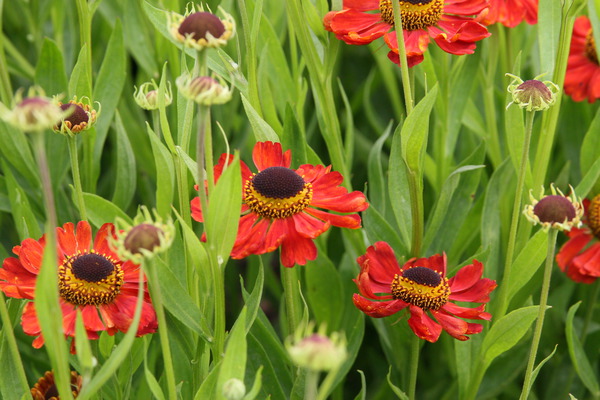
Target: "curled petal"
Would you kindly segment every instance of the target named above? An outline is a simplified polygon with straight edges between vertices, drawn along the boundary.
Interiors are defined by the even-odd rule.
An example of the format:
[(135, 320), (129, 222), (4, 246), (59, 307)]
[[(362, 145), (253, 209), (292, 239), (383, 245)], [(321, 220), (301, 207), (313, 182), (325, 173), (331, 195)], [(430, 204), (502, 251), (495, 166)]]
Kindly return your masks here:
[(381, 301), (371, 301), (357, 294), (353, 294), (353, 301), (356, 307), (369, 316), (376, 318), (380, 318), (390, 316), (407, 307), (409, 305), (401, 300)]
[(419, 338), (432, 342), (436, 342), (441, 334), (442, 326), (434, 321), (420, 308), (410, 304), (410, 312), (411, 316), (407, 322), (413, 331)]

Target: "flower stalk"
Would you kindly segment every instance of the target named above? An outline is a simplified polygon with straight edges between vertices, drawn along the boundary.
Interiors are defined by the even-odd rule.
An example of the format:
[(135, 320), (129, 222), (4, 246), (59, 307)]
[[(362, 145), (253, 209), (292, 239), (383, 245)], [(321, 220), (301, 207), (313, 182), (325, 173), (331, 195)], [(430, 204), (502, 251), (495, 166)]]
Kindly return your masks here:
[(414, 107), (414, 102), (412, 95), (411, 84), (407, 59), (405, 41), (403, 31), (399, 0), (392, 0), (394, 19), (394, 23), (398, 45), (402, 81), (405, 100), (406, 113), (407, 117), (412, 111)]
[(543, 279), (540, 300), (538, 315), (533, 337), (524, 381), (520, 398), (520, 400), (526, 400), (530, 392), (532, 381), (532, 375), (543, 326), (549, 291), (553, 264), (555, 248), (558, 231), (557, 229), (550, 229), (548, 236), (548, 243), (546, 259)]
[(416, 396), (416, 387), (420, 354), (420, 344), (421, 340), (418, 336), (414, 335), (411, 340), (410, 347), (410, 369), (408, 392), (408, 396), (410, 400), (415, 400)]
[(87, 213), (85, 204), (84, 200), (80, 174), (79, 165), (77, 146), (77, 141), (76, 136), (68, 135), (68, 145), (70, 157), (71, 167), (73, 178), (74, 188), (79, 210), (81, 219), (87, 221)]
[[(521, 202), (523, 195), (525, 178), (527, 166), (527, 162), (529, 158), (529, 151), (534, 119), (535, 111), (526, 112), (525, 135), (523, 143), (523, 147), (520, 165), (518, 173), (517, 184), (514, 200), (508, 242), (507, 246), (505, 263), (503, 277), (504, 282), (508, 282), (510, 276), (515, 250), (518, 224), (521, 211)], [(508, 284), (500, 285), (498, 297), (498, 303), (495, 315), (495, 321), (499, 320), (506, 313), (508, 305)]]

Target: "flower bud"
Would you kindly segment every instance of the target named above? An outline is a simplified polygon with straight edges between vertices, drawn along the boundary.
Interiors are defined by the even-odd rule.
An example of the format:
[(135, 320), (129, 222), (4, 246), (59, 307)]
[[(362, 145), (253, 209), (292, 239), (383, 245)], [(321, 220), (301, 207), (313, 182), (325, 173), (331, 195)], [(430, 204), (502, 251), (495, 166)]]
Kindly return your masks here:
[(292, 360), (297, 366), (315, 371), (330, 371), (338, 368), (347, 358), (346, 341), (338, 332), (334, 332), (329, 336), (325, 335), (323, 326), (320, 328), (318, 333), (311, 333), (313, 329), (314, 324), (310, 324), (305, 330), (299, 329), (294, 336), (295, 339), (286, 341), (286, 348)]
[[(134, 99), (139, 106), (144, 109), (149, 110), (153, 110), (158, 109), (158, 100), (159, 89), (155, 82), (152, 81), (143, 83), (139, 88), (139, 90), (136, 86), (134, 93)], [(167, 85), (165, 90), (164, 97), (165, 107), (171, 104), (173, 99), (171, 85), (171, 83), (167, 81)]]
[(242, 400), (246, 393), (246, 388), (244, 384), (241, 380), (235, 378), (231, 378), (224, 383), (222, 389), (222, 393), (226, 400)]
[(228, 102), (231, 98), (232, 94), (231, 90), (227, 87), (223, 81), (218, 81), (210, 76), (202, 76), (193, 78), (188, 74), (184, 74), (176, 79), (176, 83), (179, 90), (183, 96), (199, 104), (205, 105), (222, 104)]
[(560, 90), (557, 85), (550, 81), (541, 81), (537, 80), (541, 75), (531, 80), (522, 81), (521, 78), (511, 74), (505, 74), (513, 78), (513, 82), (508, 86), (507, 90), (512, 96), (512, 101), (507, 107), (514, 103), (529, 111), (542, 111), (553, 105), (556, 100), (556, 96)]
[(12, 110), (0, 103), (0, 116), (3, 120), (25, 132), (39, 131), (51, 128), (71, 112), (63, 110), (50, 99), (45, 97), (44, 91), (39, 88), (31, 88), (28, 93), (27, 97), (23, 99), (21, 89), (17, 92), (13, 100), (13, 108)]

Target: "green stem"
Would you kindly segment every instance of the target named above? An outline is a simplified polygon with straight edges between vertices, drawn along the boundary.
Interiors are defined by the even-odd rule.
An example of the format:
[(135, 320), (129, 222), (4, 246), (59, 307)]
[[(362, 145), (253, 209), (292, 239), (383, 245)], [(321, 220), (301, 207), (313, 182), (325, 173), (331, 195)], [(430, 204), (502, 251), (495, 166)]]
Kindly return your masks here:
[(528, 397), (532, 380), (532, 375), (538, 348), (541, 336), (547, 303), (550, 285), (556, 241), (558, 230), (554, 229), (551, 229), (548, 235), (548, 245), (543, 279), (540, 299), (539, 310), (531, 346), (529, 358), (526, 370), (525, 378), (520, 398), (520, 400), (524, 400)]
[(292, 335), (296, 332), (301, 320), (301, 303), (299, 284), (299, 278), (298, 269), (294, 267), (288, 268), (281, 265), (281, 276), (284, 292), (288, 330), (288, 335)]
[(160, 112), (157, 108), (156, 110), (152, 110), (151, 114), (152, 114), (153, 129), (155, 134), (156, 134), (159, 139), (161, 138), (161, 124), (160, 126), (161, 119)]
[(213, 264), (213, 273), (212, 273), (214, 292), (214, 304), (215, 308), (214, 325), (213, 362), (217, 363), (221, 358), (224, 352), (225, 331), (226, 325), (225, 289), (224, 284), (224, 277), (225, 267), (218, 264), (214, 259), (211, 264)]
[(396, 36), (398, 45), (401, 73), (405, 100), (406, 112), (407, 116), (411, 113), (414, 107), (408, 66), (402, 24), (399, 0), (392, 0)]
[(473, 400), (475, 399), (484, 376), (487, 369), (487, 367), (484, 367), (482, 358), (480, 356), (477, 365), (477, 367), (473, 370), (473, 374), (470, 379), (468, 388), (467, 393), (466, 400)]
[(74, 187), (79, 209), (81, 220), (87, 221), (87, 213), (85, 204), (84, 200), (80, 174), (77, 147), (77, 141), (76, 136), (68, 135), (68, 143), (70, 158)]
[(535, 111), (526, 113), (525, 135), (521, 160), (518, 176), (517, 185), (515, 194), (508, 242), (503, 277), (504, 284), (499, 286), (498, 303), (496, 312), (494, 315), (494, 320), (497, 321), (506, 313), (508, 305), (508, 284), (512, 266), (516, 242), (518, 224), (521, 211), (521, 201), (523, 193), (527, 164), (529, 157), (529, 150), (532, 132)]
[[(196, 145), (196, 157), (198, 180), (198, 192), (202, 210), (204, 221), (207, 222), (208, 203), (208, 199), (205, 186), (204, 187), (205, 177), (208, 181), (208, 174), (205, 174), (205, 160), (206, 128), (205, 120), (208, 109), (208, 107), (203, 105), (198, 105), (198, 129)], [(210, 240), (214, 238), (206, 238)]]
[[(88, 68), (87, 75), (91, 80), (92, 74), (92, 52), (91, 29), (91, 22), (92, 16), (88, 5), (87, 0), (76, 0), (76, 3), (79, 20), (79, 25), (80, 47), (87, 45), (87, 66)], [(93, 99), (91, 91), (88, 93), (78, 93), (79, 96), (87, 96), (91, 100)], [(89, 89), (91, 89), (91, 82), (89, 82), (90, 86)]]
[(156, 265), (152, 259), (144, 259), (144, 265), (146, 270), (150, 276), (148, 283), (150, 293), (158, 321), (159, 327), (158, 331), (160, 340), (167, 383), (169, 400), (177, 400), (177, 393), (174, 370), (168, 335), (168, 328), (164, 310), (158, 275)]
[(304, 400), (313, 400), (317, 399), (318, 387), (319, 372), (317, 371), (308, 370), (306, 374), (305, 381), (305, 385)]
[[(8, 66), (6, 62), (6, 58), (4, 50), (4, 40), (0, 40), (0, 100), (6, 105), (10, 104), (12, 96), (12, 88), (8, 71)], [(3, 31), (2, 23), (3, 19), (4, 0), (0, 0), (0, 36)]]
[(410, 365), (409, 369), (410, 371), (408, 391), (408, 396), (410, 400), (414, 400), (416, 395), (416, 387), (418, 367), (419, 363), (420, 347), (420, 339), (417, 335), (413, 335), (411, 346)]
[[(1, 331), (2, 342), (6, 344), (9, 353), (12, 360), (11, 367), (18, 379), (18, 383), (24, 393), (30, 393), (30, 390), (16, 341), (12, 327), (13, 325), (9, 315), (5, 300), (4, 294), (0, 290), (0, 319), (2, 322), (3, 329)], [(29, 394), (26, 398), (31, 399), (31, 395)]]
[(420, 254), (423, 236), (424, 215), (423, 204), (423, 192), (421, 184), (421, 180), (417, 177), (416, 172), (412, 171), (406, 165), (410, 198), (411, 200), (412, 234), (411, 245), (411, 255), (417, 258)]
[[(45, 287), (55, 286), (56, 294), (46, 294), (38, 295), (42, 290), (36, 282), (35, 299), (44, 298), (43, 304), (36, 304), (39, 313), (53, 310), (60, 310), (58, 295), (58, 277), (56, 261), (56, 250), (57, 246), (56, 231), (57, 222), (56, 210), (44, 140), (46, 132), (41, 131), (31, 133), (36, 161), (40, 172), (40, 178), (42, 185), (42, 190), (46, 212), (46, 223), (45, 232), (46, 244), (44, 248), (44, 256), (37, 282), (43, 282)], [(67, 352), (66, 343), (62, 334), (62, 313), (54, 313), (55, 317), (50, 319), (48, 323), (40, 322), (42, 333), (45, 338), (45, 347), (50, 357), (56, 380), (56, 385), (61, 398), (72, 399), (72, 393), (70, 389), (70, 373)]]
[(600, 292), (600, 279), (596, 279), (593, 285), (591, 293), (590, 293), (583, 324), (581, 332), (580, 340), (582, 347), (585, 343), (590, 323), (591, 323), (595, 308), (597, 305), (597, 299)]

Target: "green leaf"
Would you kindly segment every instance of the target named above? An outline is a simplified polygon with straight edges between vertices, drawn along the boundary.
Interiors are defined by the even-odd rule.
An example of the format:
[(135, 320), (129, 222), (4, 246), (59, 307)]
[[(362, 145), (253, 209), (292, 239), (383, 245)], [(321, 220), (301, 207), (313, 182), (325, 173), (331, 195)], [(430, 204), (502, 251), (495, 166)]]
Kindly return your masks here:
[(117, 112), (115, 121), (116, 123), (116, 134), (117, 138), (116, 143), (116, 173), (114, 189), (112, 198), (112, 202), (121, 209), (127, 209), (135, 193), (136, 187), (136, 161), (131, 144), (119, 113)]
[(408, 254), (408, 248), (398, 235), (396, 231), (371, 203), (368, 209), (362, 213), (363, 221), (363, 225), (370, 242), (383, 241), (387, 242), (394, 250), (397, 254), (402, 255)]
[[(343, 310), (345, 300), (343, 294), (343, 289), (340, 276), (333, 264), (326, 256), (323, 252), (319, 252), (319, 257), (304, 269), (305, 274), (306, 286), (304, 293), (317, 323), (317, 324), (326, 323), (329, 330), (337, 330), (339, 326), (341, 315), (340, 311)], [(323, 282), (329, 283), (325, 286)]]
[(149, 369), (147, 365), (147, 360), (148, 352), (144, 352), (144, 374), (148, 385), (154, 397), (159, 400), (165, 400), (164, 394), (157, 380)]
[(388, 383), (388, 384), (394, 393), (399, 399), (404, 400), (409, 400), (409, 398), (404, 391), (403, 391), (391, 382), (391, 367), (390, 365), (388, 373), (386, 376), (386, 379)]
[(390, 122), (383, 133), (375, 142), (369, 152), (367, 173), (368, 171), (368, 195), (370, 203), (370, 207), (375, 207), (380, 211), (382, 215), (385, 215), (387, 202), (386, 192), (385, 185), (386, 187), (385, 176), (382, 161), (382, 149), (392, 130), (392, 123)]
[(510, 301), (517, 292), (526, 285), (535, 274), (546, 258), (547, 245), (547, 233), (542, 230), (540, 230), (530, 238), (525, 246), (514, 261), (511, 270), (511, 274), (505, 282), (508, 286), (508, 300)]
[(400, 133), (401, 137), (401, 150), (402, 158), (412, 172), (418, 172), (422, 171), (423, 158), (426, 151), (429, 128), (429, 118), (438, 94), (438, 87), (436, 84), (415, 107), (405, 120)]
[[(558, 347), (558, 343), (556, 346), (555, 344), (554, 350), (546, 357), (536, 366), (532, 373), (531, 381), (531, 385), (534, 383), (540, 371), (544, 364), (546, 364), (554, 355), (555, 354)], [(525, 394), (525, 398), (528, 398), (531, 387), (530, 385), (526, 390)]]
[(598, 183), (600, 176), (600, 157), (598, 157), (594, 163), (589, 169), (575, 189), (575, 193), (576, 193), (578, 197), (586, 197), (590, 192), (594, 186)]
[(557, 56), (561, 22), (561, 2), (549, 1), (543, 7), (539, 7), (538, 26), (538, 36), (540, 56), (540, 64), (544, 69), (541, 73), (548, 73), (549, 78), (553, 76)]
[(361, 389), (360, 391), (354, 399), (355, 400), (366, 400), (366, 380), (363, 371), (359, 370), (356, 371), (360, 374), (361, 385)]
[(85, 206), (88, 213), (88, 217), (90, 221), (94, 226), (99, 227), (103, 224), (109, 222), (114, 222), (117, 217), (119, 217), (131, 224), (132, 222), (131, 218), (123, 211), (111, 202), (97, 195), (90, 193), (83, 193)]
[(240, 94), (244, 108), (245, 110), (253, 130), (256, 141), (266, 141), (279, 142), (279, 138), (276, 132), (263, 120), (243, 94)]
[(92, 78), (90, 75), (91, 68), (88, 64), (88, 52), (89, 50), (87, 44), (83, 44), (78, 57), (77, 62), (72, 70), (68, 86), (69, 98), (76, 96), (80, 97), (85, 96), (90, 96), (92, 92)]
[(227, 338), (227, 342), (224, 357), (222, 361), (219, 375), (217, 383), (217, 394), (218, 398), (225, 398), (222, 394), (224, 384), (230, 379), (237, 379), (243, 382), (245, 376), (247, 352), (246, 329), (246, 319), (247, 307), (244, 306)]
[(262, 258), (259, 258), (259, 268), (251, 295), (246, 291), (243, 284), (243, 280), (240, 276), (240, 281), (245, 304), (248, 309), (246, 323), (245, 321), (246, 333), (248, 333), (252, 326), (258, 314), (262, 297), (264, 282), (264, 269), (262, 261)]
[(205, 317), (202, 314), (186, 290), (171, 270), (171, 266), (167, 265), (160, 257), (155, 257), (155, 265), (159, 278), (160, 290), (163, 296), (164, 307), (176, 318), (186, 326), (202, 336), (204, 340), (210, 342), (212, 339), (212, 334)]
[(217, 385), (221, 363), (218, 363), (202, 383), (195, 396), (193, 400), (215, 399), (219, 399), (223, 398), (222, 393), (218, 390)]
[(589, 170), (599, 157), (597, 149), (600, 148), (600, 109), (598, 109), (592, 121), (589, 126), (580, 148), (580, 168), (583, 176)]
[(10, 164), (17, 171), (26, 179), (31, 187), (37, 188), (42, 187), (39, 178), (37, 165), (31, 152), (26, 136), (15, 128), (1, 120), (0, 121), (0, 151), (2, 155)]
[(593, 397), (598, 397), (600, 394), (600, 387), (594, 370), (579, 339), (575, 333), (573, 325), (574, 316), (582, 301), (580, 301), (570, 307), (566, 317), (565, 330), (570, 357), (574, 367), (579, 377), (588, 390), (590, 391)]
[(389, 178), (388, 186), (389, 198), (399, 231), (403, 243), (410, 243), (411, 238), (412, 220), (410, 198), (408, 184), (408, 173), (406, 164), (403, 161), (403, 154), (401, 134), (401, 128), (399, 125), (395, 130), (392, 140), (392, 145), (388, 170)]
[(156, 189), (156, 204), (157, 212), (163, 217), (169, 216), (174, 194), (174, 177), (175, 175), (173, 161), (170, 153), (166, 147), (157, 137), (157, 136), (147, 123), (147, 129), (151, 144), (154, 156), (157, 176)]
[(527, 332), (532, 323), (537, 317), (539, 310), (539, 306), (528, 306), (512, 311), (493, 324), (483, 341), (481, 349), (482, 358), (484, 363), (484, 368), (487, 368), (495, 358), (509, 350), (516, 345)]
[(37, 239), (42, 236), (40, 226), (32, 210), (28, 197), (16, 180), (11, 170), (2, 159), (1, 164), (5, 177), (7, 190), (11, 208), (11, 213), (15, 222), (15, 228), (19, 234), (19, 238), (23, 240), (29, 237)]
[(126, 1), (122, 2), (123, 8), (123, 31), (126, 45), (129, 51), (148, 76), (155, 76), (159, 73), (156, 61), (155, 48), (155, 42), (153, 36), (148, 28), (146, 21), (142, 18), (144, 14), (140, 6), (141, 2), (137, 1)]
[(61, 94), (67, 95), (68, 85), (62, 53), (54, 41), (46, 37), (43, 43), (35, 73), (35, 81), (37, 85), (43, 88), (47, 95), (51, 96)]
[(224, 265), (229, 257), (237, 235), (241, 203), (242, 188), (239, 155), (236, 155), (232, 163), (227, 166), (224, 170), (210, 195), (209, 200), (208, 211), (205, 217), (206, 221), (205, 225), (207, 240), (211, 253), (216, 255), (219, 264)]
[(75, 311), (77, 312), (75, 328), (75, 340), (77, 352), (76, 355), (84, 374), (86, 373), (90, 373), (94, 366), (94, 359), (91, 347), (87, 334), (80, 308)]
[(263, 368), (261, 365), (256, 372), (254, 383), (250, 391), (244, 396), (243, 400), (254, 400), (258, 395), (261, 389), (262, 385), (262, 372)]
[(300, 126), (296, 115), (291, 106), (287, 103), (286, 107), (283, 134), (281, 142), (283, 149), (290, 149), (292, 157), (292, 166), (298, 166), (307, 163), (307, 139), (304, 131)]

